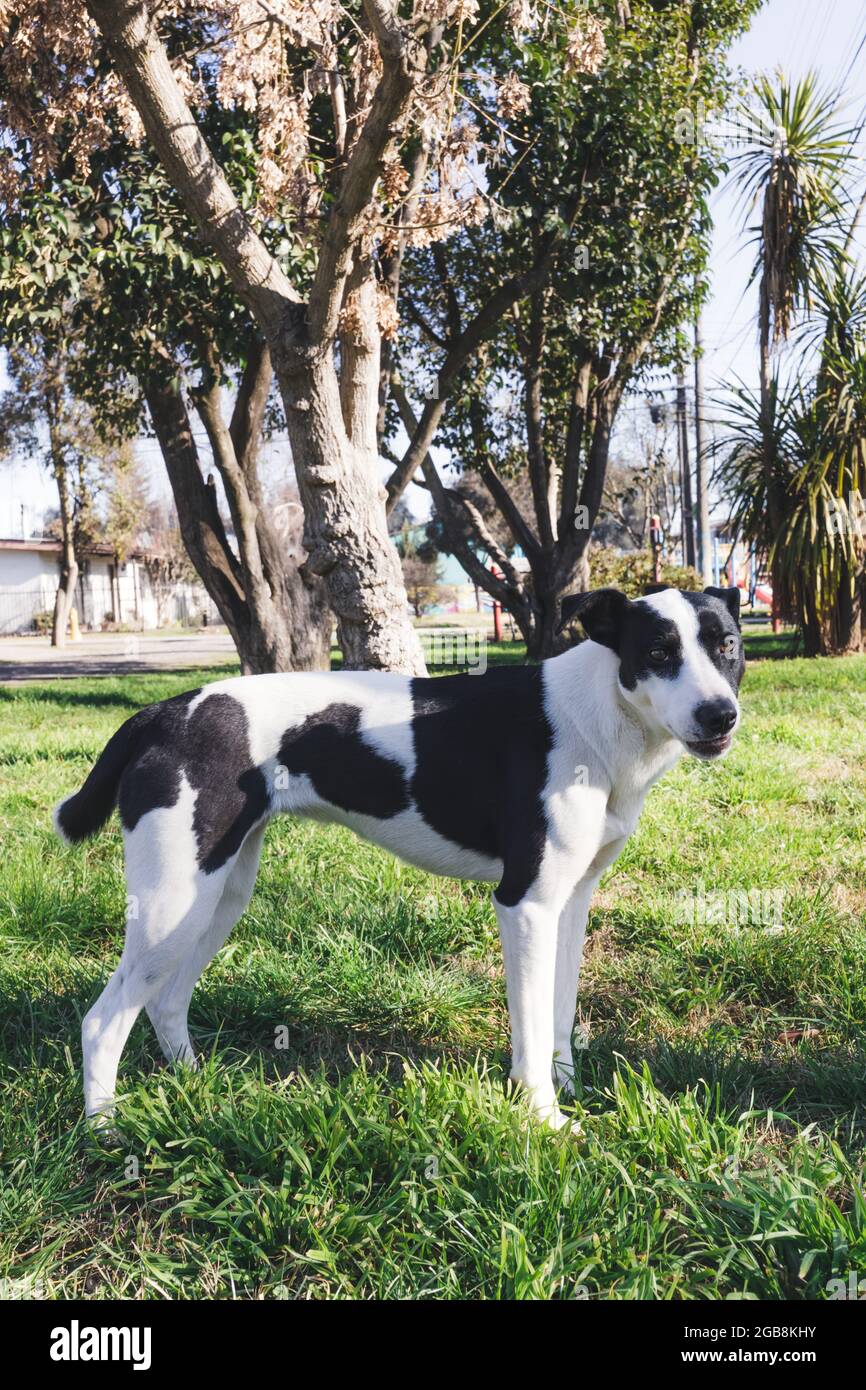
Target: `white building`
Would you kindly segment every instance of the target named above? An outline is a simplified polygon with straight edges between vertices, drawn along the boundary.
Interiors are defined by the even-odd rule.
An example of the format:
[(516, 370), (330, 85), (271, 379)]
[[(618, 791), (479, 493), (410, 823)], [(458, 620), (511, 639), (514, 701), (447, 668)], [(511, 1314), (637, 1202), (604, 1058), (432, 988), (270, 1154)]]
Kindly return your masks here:
[[(96, 544), (88, 550), (81, 565), (75, 600), (81, 627), (92, 630), (117, 629), (148, 630), (178, 623), (187, 626), (221, 622), (218, 612), (202, 586), (181, 581), (159, 586), (152, 583), (141, 552), (133, 552), (123, 563), (117, 563), (112, 547)], [(59, 576), (61, 546), (57, 539), (0, 539), (0, 636), (31, 632), (45, 625), (53, 611)]]

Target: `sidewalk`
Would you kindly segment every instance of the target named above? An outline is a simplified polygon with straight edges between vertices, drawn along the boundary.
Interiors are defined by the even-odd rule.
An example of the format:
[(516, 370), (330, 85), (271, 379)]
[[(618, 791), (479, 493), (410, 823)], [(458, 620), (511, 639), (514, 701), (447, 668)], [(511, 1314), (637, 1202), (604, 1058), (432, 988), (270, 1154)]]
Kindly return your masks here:
[(226, 631), (218, 629), (201, 629), (194, 632), (172, 633), (87, 633), (79, 643), (68, 643), (64, 649), (51, 649), (48, 637), (0, 638), (0, 684), (18, 683), (63, 677), (98, 676), (180, 670), (191, 667), (217, 665), (236, 659), (234, 644)]

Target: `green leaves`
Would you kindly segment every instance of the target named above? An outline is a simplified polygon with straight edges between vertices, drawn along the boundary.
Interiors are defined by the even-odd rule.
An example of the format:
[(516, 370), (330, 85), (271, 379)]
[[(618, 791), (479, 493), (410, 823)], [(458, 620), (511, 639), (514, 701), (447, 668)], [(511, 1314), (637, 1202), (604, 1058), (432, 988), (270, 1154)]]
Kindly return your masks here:
[(838, 124), (838, 94), (819, 89), (814, 73), (793, 84), (782, 73), (756, 78), (751, 96), (740, 109), (749, 130), (750, 144), (731, 161), (744, 209), (758, 211), (761, 220), (751, 229), (758, 248), (752, 278), (760, 278), (769, 313), (766, 329), (775, 343), (787, 337), (797, 311), (807, 306), (814, 280), (832, 261), (847, 203), (845, 184), (854, 156), (852, 145), (853, 131)]

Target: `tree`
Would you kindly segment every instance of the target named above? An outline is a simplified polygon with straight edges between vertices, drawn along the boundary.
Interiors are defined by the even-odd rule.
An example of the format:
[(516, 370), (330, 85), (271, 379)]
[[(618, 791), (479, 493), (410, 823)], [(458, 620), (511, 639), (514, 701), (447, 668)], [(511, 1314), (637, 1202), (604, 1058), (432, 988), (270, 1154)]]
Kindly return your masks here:
[(91, 487), (90, 471), (95, 458), (103, 452), (104, 446), (88, 408), (69, 388), (68, 361), (75, 355), (75, 343), (63, 339), (50, 341), (40, 338), (29, 352), (19, 348), (8, 353), (6, 365), (11, 384), (0, 399), (0, 449), (5, 454), (19, 449), (34, 457), (41, 456), (56, 481), (59, 507), (60, 573), (53, 614), (51, 644), (56, 647), (64, 646), (83, 551), (92, 537)]
[(105, 518), (103, 528), (103, 539), (113, 547), (116, 563), (123, 563), (132, 549), (141, 544), (149, 505), (147, 486), (129, 441), (124, 440), (115, 448), (105, 451), (98, 464), (98, 486), (105, 499)]
[[(325, 578), (338, 621), (346, 665), (422, 670), (420, 647), (409, 622), (397, 556), (389, 542), (381, 500), (376, 430), (382, 317), (371, 243), (402, 197), (401, 156), (417, 157), (421, 119), (447, 155), (452, 98), (449, 61), (477, 7), (469, 1), (419, 7), (407, 23), (390, 0), (364, 0), (362, 8), (288, 3), (211, 3), (185, 7), (183, 18), (201, 43), (189, 62), (172, 26), (162, 30), (160, 8), (131, 0), (91, 0), (86, 9), (99, 28), (95, 35), (82, 9), (59, 0), (32, 0), (12, 22), (9, 43), (18, 52), (38, 52), (37, 97), (12, 58), (5, 67), (32, 100), (9, 104), (23, 130), (22, 109), (30, 114), (30, 133), (49, 163), (54, 136), (71, 109), (78, 114), (83, 134), (76, 153), (86, 165), (88, 147), (104, 139), (104, 108), (132, 105), (168, 176), (259, 327), (279, 382), (306, 519), (307, 567)], [(224, 104), (256, 114), (260, 209), (246, 211), (206, 139), (207, 72), (214, 73)], [(261, 227), (267, 202), (291, 188), (298, 222), (318, 224), (317, 253), (308, 293), (289, 277), (287, 261), (272, 252)], [(184, 424), (176, 417), (165, 424), (176, 442)]]
[[(510, 78), (472, 93), (479, 108), (497, 103), (503, 149), (485, 168), (494, 217), (441, 243), (408, 251), (403, 272), (405, 310), (415, 333), (414, 343), (399, 342), (401, 380), (394, 382), (394, 397), (411, 444), (389, 485), (392, 503), (419, 465), (450, 547), (472, 578), (511, 611), (534, 658), (555, 652), (562, 596), (588, 584), (588, 545), (602, 502), (614, 425), (622, 399), (649, 367), (675, 365), (688, 350), (680, 325), (694, 316), (698, 278), (707, 255), (707, 195), (725, 168), (713, 145), (678, 129), (684, 112), (723, 104), (731, 85), (725, 62), (726, 47), (748, 18), (751, 6), (632, 3), (623, 22), (606, 26), (603, 71), (571, 65), (569, 38), (554, 31), (503, 37), (494, 65)], [(480, 508), (439, 476), (428, 451), (434, 438), (449, 448), (456, 468), (473, 471), (511, 535), (503, 545)], [(515, 546), (529, 564), (514, 564)]]
[[(263, 434), (284, 425), (269, 396), (273, 370), (257, 329), (214, 260), (201, 256), (195, 230), (158, 166), (131, 146), (119, 129), (107, 152), (92, 156), (86, 184), (74, 178), (47, 178), (26, 141), (17, 148), (17, 196), (4, 207), (0, 224), (0, 300), (5, 341), (25, 346), (44, 332), (57, 333), (58, 324), (67, 324), (78, 345), (71, 367), (75, 389), (107, 431), (129, 435), (149, 420), (161, 446), (185, 542), (200, 577), (232, 635), (244, 672), (328, 668), (331, 618), (322, 581), (302, 568), (303, 555), (288, 557), (261, 492), (257, 458)], [(215, 487), (206, 483), (190, 416), (202, 419), (228, 504), (229, 521), (223, 516)], [(236, 393), (231, 419), (224, 418), (226, 386)], [(236, 161), (241, 163), (246, 142), (238, 138)]]
[[(802, 359), (795, 383), (785, 387), (775, 375), (771, 380), (768, 399), (769, 421), (762, 397), (740, 385), (728, 406), (717, 471), (737, 529), (769, 557), (803, 634), (806, 655), (839, 655), (866, 649), (863, 615), (866, 598), (866, 514), (863, 507), (866, 457), (866, 279), (853, 271), (844, 253), (838, 251), (828, 274), (820, 273), (815, 279), (816, 311), (801, 344)], [(778, 489), (782, 510), (773, 523), (768, 503), (769, 478)], [(817, 368), (810, 380), (809, 363), (817, 344)]]
[[(734, 158), (734, 168), (748, 216), (756, 208), (761, 220), (751, 228), (757, 249), (752, 278), (758, 281), (758, 312), (763, 489), (771, 534), (778, 538), (784, 526), (786, 502), (782, 477), (776, 463), (778, 383), (773, 367), (773, 354), (788, 337), (797, 314), (808, 305), (817, 276), (828, 269), (839, 242), (845, 200), (843, 180), (853, 158), (852, 133), (838, 123), (838, 96), (819, 89), (814, 73), (793, 84), (780, 73), (773, 78), (763, 75), (754, 82), (751, 104), (745, 110), (750, 136), (749, 146)], [(786, 587), (781, 548), (773, 545), (771, 567), (775, 619), (792, 607), (791, 590)]]
[[(313, 8), (291, 0), (206, 0), (181, 8), (91, 0), (86, 10), (97, 22), (108, 56), (75, 7), (60, 0), (29, 0), (12, 30), (6, 71), (15, 91), (6, 106), (10, 124), (30, 140), (39, 162), (51, 165), (58, 130), (72, 118), (77, 126), (74, 163), (87, 167), (91, 149), (105, 143), (106, 112), (116, 111), (142, 124), (173, 185), (262, 331), (279, 381), (306, 518), (307, 569), (325, 575), (348, 665), (421, 667), (420, 650), (405, 615), (405, 596), (381, 511), (378, 457), (403, 256), (413, 244), (427, 244), (483, 216), (488, 200), (474, 176), (482, 147), (474, 111), (497, 138), (502, 124), (479, 98), (492, 83), (514, 98), (519, 94), (506, 67), (494, 74), (489, 60), (503, 57), (503, 35), (537, 29), (558, 53), (557, 73), (595, 73), (604, 59), (606, 30), (628, 22), (629, 5), (599, 0), (593, 10), (575, 0), (557, 6), (514, 0), (507, 7), (470, 0), (415, 0), (399, 9), (394, 0), (324, 1)], [(461, 362), (468, 360), (492, 323), (548, 276), (571, 214), (564, 207), (562, 219), (545, 233), (543, 253), (525, 273), (512, 274), (488, 315), (460, 343)], [(215, 93), (218, 106), (254, 127), (256, 189), (252, 207), (228, 160), (216, 161), (210, 128)], [(428, 451), (423, 435), (435, 428), (435, 412), (425, 414), (406, 469), (410, 478)], [(288, 253), (281, 247), (271, 215), (281, 197), (294, 205), (291, 221), (281, 220)], [(310, 253), (308, 273), (301, 274), (291, 255), (302, 242)], [(36, 65), (35, 83), (20, 56), (52, 54)], [(458, 369), (453, 358), (441, 384)]]
[(434, 545), (424, 536), (419, 536), (418, 529), (406, 518), (396, 535), (396, 546), (401, 562), (401, 568), (409, 602), (416, 618), (420, 618), (439, 602), (438, 585), (441, 572), (441, 561)]

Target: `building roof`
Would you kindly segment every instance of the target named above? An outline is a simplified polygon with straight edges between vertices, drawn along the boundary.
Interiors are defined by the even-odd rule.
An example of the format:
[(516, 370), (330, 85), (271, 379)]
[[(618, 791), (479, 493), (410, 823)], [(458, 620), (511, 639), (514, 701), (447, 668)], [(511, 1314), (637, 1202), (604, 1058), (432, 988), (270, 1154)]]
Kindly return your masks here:
[[(60, 553), (61, 543), (58, 538), (44, 537), (23, 539), (19, 538), (0, 538), (0, 551), (14, 551)], [(84, 553), (89, 556), (96, 556), (114, 559), (115, 547), (102, 541), (86, 546)], [(142, 559), (146, 552), (137, 547), (127, 553), (126, 559)]]

